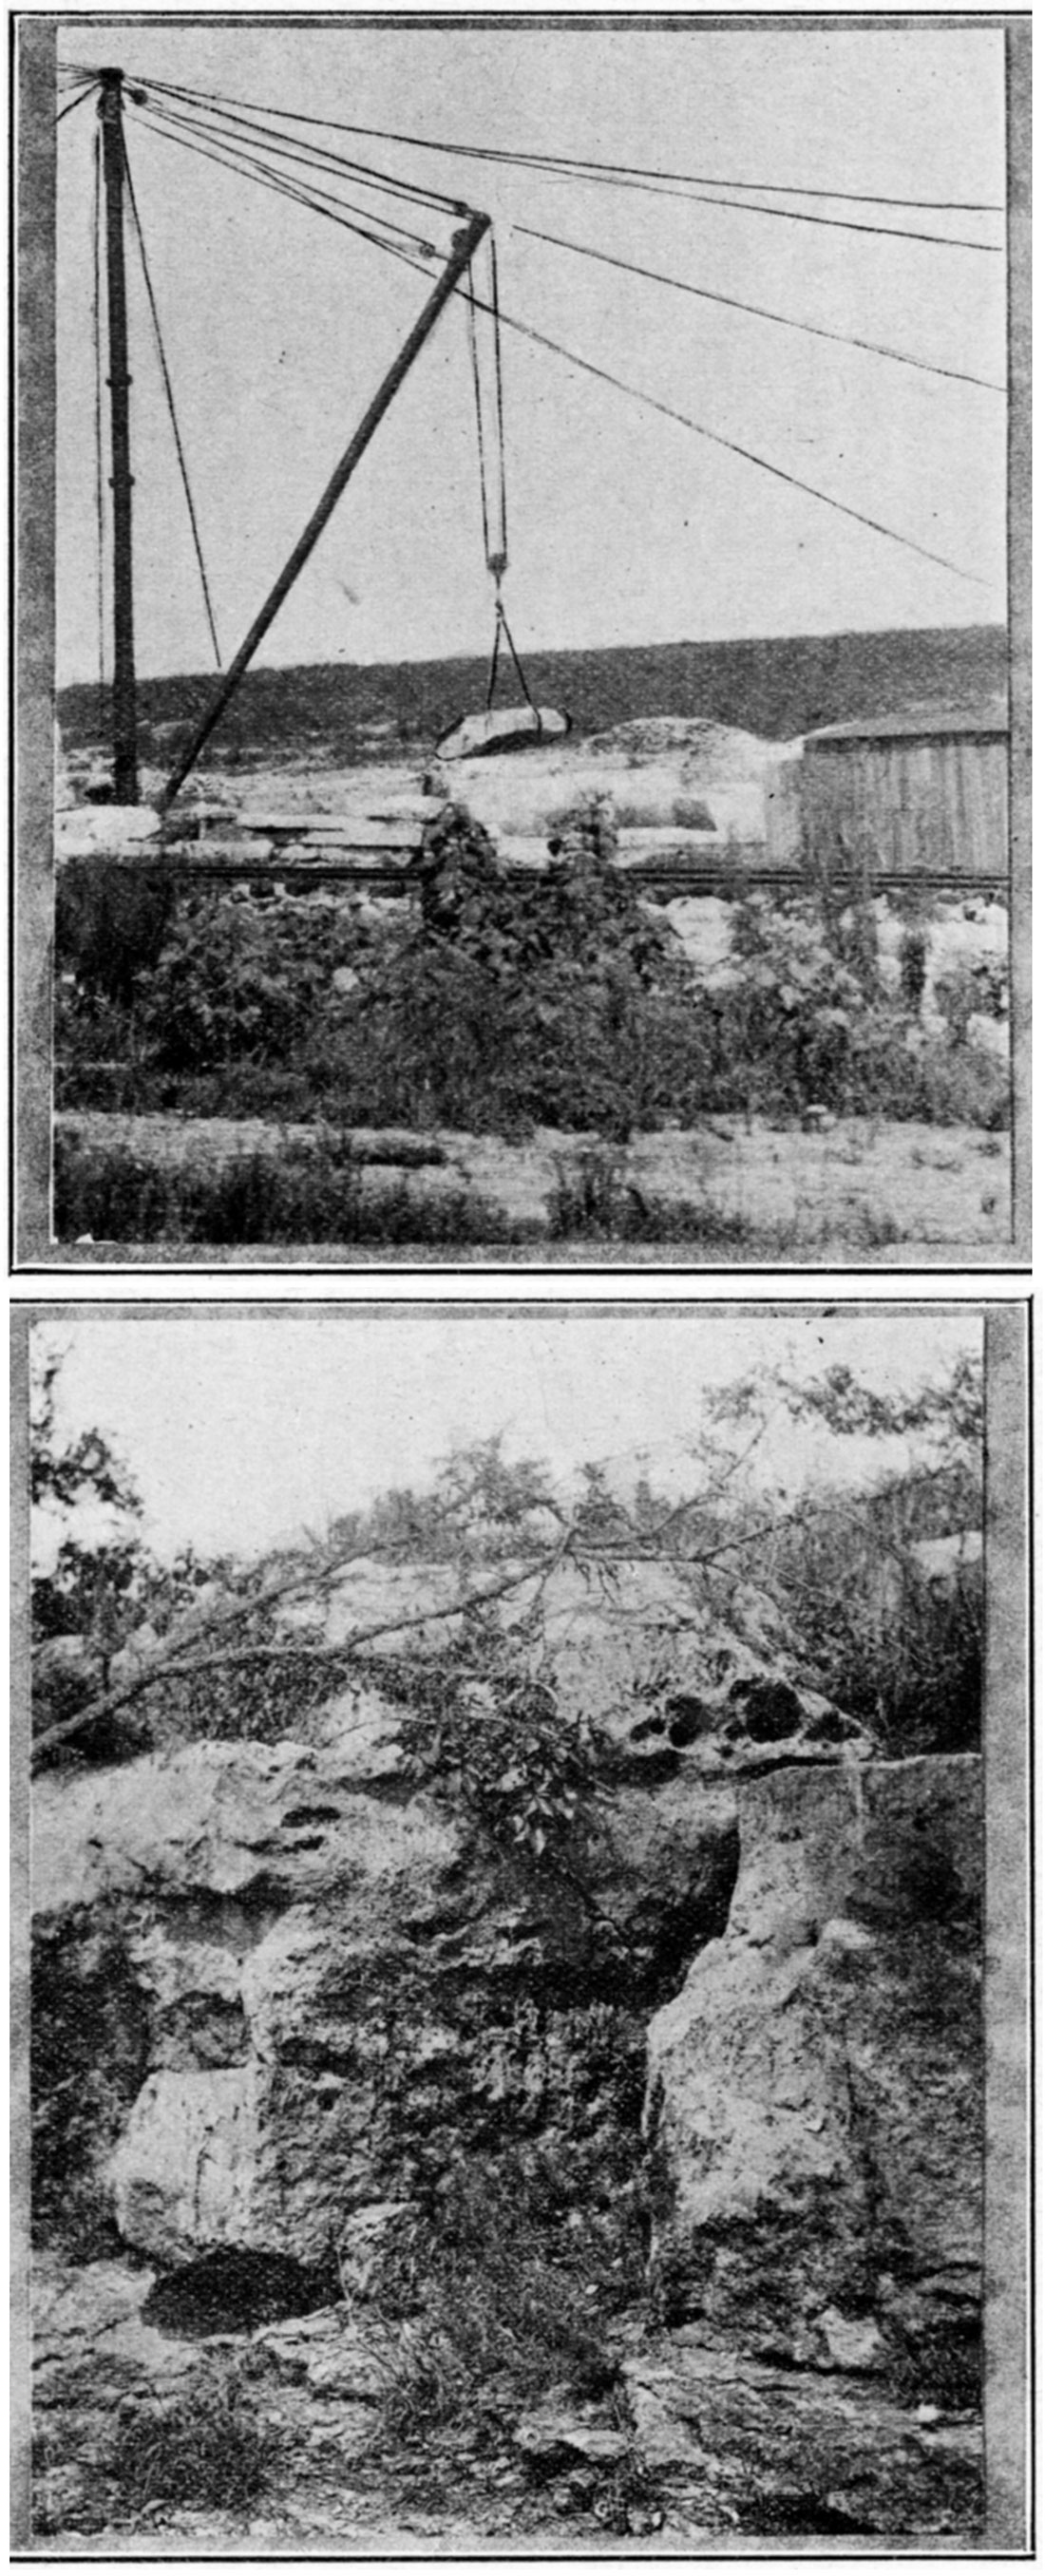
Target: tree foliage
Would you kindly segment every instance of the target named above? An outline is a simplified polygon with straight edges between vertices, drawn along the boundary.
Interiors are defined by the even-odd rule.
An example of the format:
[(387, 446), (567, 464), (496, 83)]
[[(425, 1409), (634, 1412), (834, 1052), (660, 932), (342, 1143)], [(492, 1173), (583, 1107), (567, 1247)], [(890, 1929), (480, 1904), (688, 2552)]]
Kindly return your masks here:
[[(60, 1450), (53, 1439), (53, 1377), (43, 1394), (34, 1493), (72, 1510), (83, 1492), (102, 1491), (130, 1516), (124, 1536), (93, 1549), (68, 1534), (59, 1553), (60, 1579), (45, 1577), (34, 1635), (85, 1635), (93, 1653), (85, 1717), (145, 1725), (147, 1742), (200, 1733), (276, 1740), (320, 1710), (336, 1688), (373, 1668), (389, 1679), (388, 1640), (406, 1638), (400, 1681), (413, 1671), (411, 1758), (419, 1777), (453, 1782), (472, 1815), (538, 1860), (582, 1828), (594, 1747), (570, 1736), (537, 1654), (547, 1578), (566, 1560), (610, 1599), (619, 1567), (645, 1559), (669, 1562), (701, 1614), (729, 1625), (741, 1591), (755, 1584), (795, 1677), (827, 1692), (893, 1751), (961, 1745), (977, 1740), (983, 1636), (982, 1580), (972, 1564), (943, 1587), (918, 1552), (925, 1539), (978, 1528), (982, 1512), (982, 1389), (978, 1367), (963, 1358), (948, 1379), (903, 1397), (886, 1397), (839, 1366), (800, 1386), (783, 1379), (742, 1380), (708, 1405), (708, 1428), (695, 1445), (690, 1490), (659, 1496), (645, 1471), (629, 1490), (595, 1463), (565, 1488), (535, 1459), (509, 1460), (499, 1439), (475, 1443), (444, 1461), (426, 1490), (398, 1489), (333, 1522), (328, 1531), (249, 1568), (200, 1566), (190, 1555), (162, 1573), (139, 1537), (137, 1497), (100, 1433)], [(840, 1442), (838, 1482), (784, 1499), (755, 1474), (770, 1415), (781, 1408), (793, 1419), (820, 1424)], [(446, 1568), (446, 1588), (413, 1607), (402, 1593), (331, 1643), (321, 1608), (352, 1567), (377, 1559), (390, 1565)], [(845, 1442), (882, 1443), (882, 1468), (845, 1488)], [(410, 1629), (432, 1631), (453, 1621), (457, 1641), (430, 1665), (410, 1656)], [(79, 1733), (77, 1709), (61, 1724), (49, 1709), (42, 1746)], [(285, 1611), (292, 1602), (312, 1604), (313, 1623), (286, 1625)], [(113, 1643), (130, 1639), (130, 1669), (111, 1671)], [(909, 1441), (908, 1464), (895, 1466), (896, 1436)], [(515, 1598), (507, 1629), (500, 1607)]]
[[(49, 1348), (36, 1361), (31, 1391), (30, 1498), (34, 1512), (58, 1524), (60, 1535), (52, 1567), (34, 1572), (31, 1597), (34, 1641), (98, 1631), (114, 1641), (120, 1628), (142, 1603), (154, 1565), (140, 1535), (141, 1503), (134, 1481), (103, 1433), (93, 1428), (63, 1440), (57, 1422), (61, 1353)], [(88, 1512), (95, 1534), (85, 1538), (77, 1523)], [(108, 1516), (106, 1534), (98, 1535), (98, 1514)]]

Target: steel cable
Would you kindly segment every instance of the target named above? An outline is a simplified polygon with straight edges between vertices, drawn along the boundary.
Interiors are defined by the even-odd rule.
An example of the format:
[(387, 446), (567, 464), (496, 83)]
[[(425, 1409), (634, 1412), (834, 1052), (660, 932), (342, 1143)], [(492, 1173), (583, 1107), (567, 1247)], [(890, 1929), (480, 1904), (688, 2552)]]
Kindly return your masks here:
[[(375, 170), (371, 164), (353, 160), (324, 146), (299, 144), (271, 126), (250, 116), (229, 113), (224, 107), (211, 104), (205, 96), (173, 90), (169, 84), (140, 84), (146, 92), (159, 90), (164, 98), (175, 96), (214, 121), (203, 131), (227, 133), (232, 140), (247, 139), (262, 143), (287, 158), (329, 170), (346, 172), (354, 180), (382, 192), (416, 202), (431, 210), (466, 216), (469, 210), (461, 202), (390, 173)], [(164, 112), (176, 120), (179, 110), (165, 106)]]
[(317, 116), (307, 112), (231, 98), (228, 94), (206, 92), (154, 81), (152, 87), (265, 117), (280, 117), (289, 121), (435, 152), (610, 180), (646, 180), (674, 187), (725, 187), (746, 193), (811, 197), (828, 201), (889, 206), (902, 210), (1004, 214), (1005, 207), (992, 202), (925, 199), (811, 186), (786, 185), (772, 181), (753, 182), (727, 179), (716, 175), (665, 171), (649, 167), (598, 161), (593, 157), (514, 152), (489, 146), (446, 142), (392, 129), (376, 129), (360, 123)]
[[(185, 116), (153, 102), (149, 111), (168, 126), (173, 135), (191, 135), (198, 143), (220, 148), (223, 152), (240, 156), (243, 162), (256, 161), (274, 176), (291, 177), (277, 169), (267, 155), (274, 147), (266, 147), (260, 136), (236, 134)], [(403, 240), (423, 250), (429, 248), (420, 235), (374, 208), (360, 206), (352, 199), (331, 199), (333, 203), (347, 206), (349, 210), (398, 233)], [(360, 184), (378, 194), (402, 194), (360, 171), (353, 174), (353, 184)], [(304, 177), (313, 166), (325, 176), (337, 175), (318, 162), (313, 164), (310, 156), (293, 155), (295, 160), (304, 159), (305, 171), (297, 175)], [(348, 173), (352, 165), (342, 165)]]
[[(412, 266), (417, 265), (416, 254), (431, 255), (431, 247), (403, 230), (399, 245), (351, 220), (346, 213), (331, 211), (342, 206), (344, 201), (330, 197), (327, 203), (320, 202), (320, 192), (309, 193), (298, 187), (283, 174), (266, 169), (245, 157), (232, 157), (231, 149), (190, 141), (186, 135), (138, 112), (131, 121), (148, 131), (206, 159), (236, 175), (243, 176), (338, 223), (355, 236), (389, 252)], [(413, 247), (408, 250), (401, 247), (401, 242), (409, 242)], [(380, 215), (374, 215), (374, 222), (387, 222)]]
[(123, 143), (123, 163), (128, 195), (153, 327), (161, 372), (187, 508), (210, 634), (218, 670), (222, 668), (220, 648), (195, 508), (151, 277), (141, 221), (124, 136)]
[(514, 224), (511, 230), (528, 237), (592, 259), (647, 280), (669, 286), (703, 300), (729, 307), (802, 333), (850, 346), (940, 377), (966, 382), (983, 389), (1004, 394), (1006, 387), (959, 369), (943, 367), (883, 344), (873, 343), (856, 335), (805, 322), (704, 287), (583, 244), (522, 224)]
[[(912, 539), (828, 494), (731, 439), (711, 429), (569, 349), (535, 327), (501, 310), (500, 319), (504, 324), (579, 369), (739, 457), (848, 518), (963, 579), (981, 586), (981, 578)], [(421, 274), (426, 274), (414, 256), (400, 251), (392, 253)], [(378, 248), (392, 250), (393, 246), (380, 241), (376, 236), (368, 236)], [(293, 193), (279, 180), (260, 183), (274, 185), (285, 193)], [(494, 310), (476, 295), (476, 310)], [(454, 293), (468, 295), (468, 288), (456, 288)], [(171, 139), (185, 142), (183, 137), (175, 134)], [(190, 149), (203, 149), (197, 145), (185, 145)], [(359, 229), (349, 223), (348, 230)]]
[(500, 322), (588, 374), (739, 457), (847, 517), (965, 580), (982, 586), (982, 579), (913, 539), (828, 494), (731, 439), (719, 433), (577, 353), (521, 319), (506, 312), (501, 307)]
[(55, 119), (56, 125), (61, 122), (67, 117), (91, 95), (98, 86), (93, 80), (65, 105), (58, 110)]

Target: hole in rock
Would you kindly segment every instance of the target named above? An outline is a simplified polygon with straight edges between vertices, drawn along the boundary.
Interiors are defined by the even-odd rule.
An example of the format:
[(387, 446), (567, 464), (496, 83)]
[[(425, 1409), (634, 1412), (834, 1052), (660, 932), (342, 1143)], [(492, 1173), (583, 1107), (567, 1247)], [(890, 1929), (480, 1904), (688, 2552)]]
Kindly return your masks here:
[(699, 1697), (685, 1692), (673, 1696), (666, 1704), (666, 1716), (670, 1741), (674, 1747), (683, 1748), (693, 1743), (700, 1734), (712, 1730), (716, 1723), (715, 1713), (709, 1710)]
[(832, 1709), (818, 1716), (812, 1731), (815, 1740), (832, 1745), (840, 1744), (859, 1732), (856, 1726), (838, 1711)]
[(236, 2248), (220, 2248), (167, 2276), (150, 2293), (142, 2312), (146, 2321), (171, 2333), (188, 2338), (251, 2330), (260, 2325), (307, 2314), (334, 2302), (341, 2292), (335, 2263), (308, 2266), (288, 2257)]
[(296, 1807), (286, 1812), (283, 1821), (285, 1827), (294, 1828), (329, 1823), (338, 1823), (341, 1819), (341, 1810), (337, 1807), (326, 1805)]
[(650, 1738), (662, 1738), (666, 1731), (666, 1720), (659, 1712), (633, 1725), (630, 1731), (630, 1742), (635, 1743), (645, 1742)]
[(787, 1683), (755, 1680), (738, 1684), (730, 1696), (735, 1700), (742, 1700), (746, 1730), (752, 1742), (775, 1742), (797, 1733), (802, 1724), (802, 1708), (794, 1691)]
[(873, 2527), (853, 2517), (842, 2507), (814, 2494), (781, 2494), (760, 2499), (758, 2517), (748, 2522), (746, 2516), (740, 2527), (769, 2536), (873, 2535)]

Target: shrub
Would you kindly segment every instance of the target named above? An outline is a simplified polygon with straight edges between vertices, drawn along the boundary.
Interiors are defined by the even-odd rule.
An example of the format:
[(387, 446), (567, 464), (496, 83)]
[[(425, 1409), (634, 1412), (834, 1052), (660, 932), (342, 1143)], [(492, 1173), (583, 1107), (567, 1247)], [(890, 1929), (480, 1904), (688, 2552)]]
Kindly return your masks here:
[(528, 1670), (519, 1637), (506, 1642), (496, 1624), (473, 1620), (471, 1632), (429, 1667), (419, 1666), (412, 1677), (410, 1710), (402, 1733), (408, 1775), (471, 1817), (498, 1848), (531, 1864), (563, 1872), (576, 1887), (594, 1838), (600, 1789), (600, 1740), (588, 1723), (563, 1715), (551, 1685)]
[[(789, 903), (748, 893), (733, 907), (733, 950), (744, 972), (717, 997), (717, 1107), (734, 1107), (740, 1088), (744, 1106), (793, 1114), (815, 1101), (840, 1114), (1000, 1126), (1007, 1120), (1008, 1086), (1005, 1068), (960, 1043), (958, 1035), (910, 1050), (910, 1016), (883, 993), (876, 979), (868, 918), (857, 906), (842, 939), (828, 933), (818, 907), (805, 898)], [(916, 943), (908, 956), (908, 975), (912, 992), (918, 958)]]
[[(741, 892), (733, 910), (734, 983), (706, 990), (671, 929), (613, 863), (617, 825), (599, 802), (563, 818), (551, 833), (552, 866), (527, 878), (505, 873), (483, 828), (451, 804), (428, 830), (411, 874), (415, 904), (384, 925), (364, 917), (352, 900), (183, 894), (164, 924), (161, 945), (130, 974), (106, 967), (104, 949), (65, 944), (56, 1023), (59, 1105), (328, 1120), (333, 1125), (439, 1124), (518, 1137), (537, 1123), (622, 1139), (673, 1118), (692, 1125), (709, 1109), (793, 1115), (815, 1100), (840, 1113), (1005, 1125), (1008, 1093), (1005, 1068), (963, 1041), (971, 1008), (1000, 1007), (1000, 985), (978, 969), (943, 994), (952, 1034), (911, 1050), (910, 1012), (924, 964), (922, 933), (912, 927), (902, 960), (902, 1001), (884, 995), (877, 980), (873, 911), (831, 889), (789, 901)], [(194, 1228), (197, 1240), (353, 1239), (299, 1212), (299, 1235)], [(177, 1229), (154, 1212), (155, 1190), (136, 1221), (83, 1224), (124, 1241)], [(350, 989), (334, 986), (338, 967), (351, 968)]]
[(694, 1112), (706, 1072), (693, 979), (667, 927), (648, 915), (629, 880), (613, 868), (614, 825), (597, 804), (568, 819), (552, 837), (553, 867), (527, 884), (505, 876), (485, 832), (461, 808), (449, 807), (428, 832), (416, 869), (421, 917), (362, 989), (348, 1039), (354, 1058), (395, 1069), (402, 1113), (464, 1126), (514, 1128), (533, 1122), (595, 1128), (621, 1137), (687, 1105)]
[(72, 973), (105, 1002), (128, 1005), (137, 977), (156, 970), (177, 898), (169, 874), (140, 858), (130, 865), (101, 857), (68, 863), (58, 871), (55, 910), (55, 949), (57, 970)]
[[(552, 841), (558, 855), (548, 873), (521, 884), (504, 875), (486, 833), (459, 808), (449, 807), (429, 830), (412, 875), (418, 901), (413, 916), (376, 930), (346, 906), (277, 901), (264, 905), (208, 896), (183, 899), (157, 959), (115, 1007), (88, 978), (59, 987), (60, 1101), (96, 1105), (100, 1087), (106, 1106), (309, 1116), (320, 1106), (343, 1123), (446, 1124), (513, 1133), (536, 1120), (623, 1135), (667, 1115), (696, 1114), (705, 1087), (707, 1055), (692, 976), (670, 930), (643, 907), (632, 884), (612, 867), (613, 825), (598, 806), (566, 821)], [(332, 973), (349, 964), (359, 980), (348, 995), (331, 990)]]
[(983, 1605), (978, 1573), (948, 1591), (932, 1587), (908, 1548), (876, 1534), (873, 1519), (820, 1514), (806, 1522), (782, 1544), (776, 1568), (777, 1594), (817, 1686), (872, 1729), (890, 1755), (975, 1750), (980, 1743), (983, 1675)]
[(328, 1001), (333, 968), (353, 962), (356, 947), (352, 915), (322, 907), (281, 904), (271, 910), (228, 899), (189, 899), (173, 926), (139, 1006), (139, 1023), (161, 1066), (176, 1072), (247, 1060), (273, 1063), (291, 1057)]

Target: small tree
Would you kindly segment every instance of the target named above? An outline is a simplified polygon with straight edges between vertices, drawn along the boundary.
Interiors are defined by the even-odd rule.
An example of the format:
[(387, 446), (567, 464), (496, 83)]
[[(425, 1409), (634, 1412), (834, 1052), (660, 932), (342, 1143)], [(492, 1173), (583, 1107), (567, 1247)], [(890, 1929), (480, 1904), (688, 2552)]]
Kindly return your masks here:
[(819, 1420), (834, 1436), (884, 1444), (901, 1438), (918, 1443), (919, 1462), (866, 1475), (862, 1493), (839, 1487), (778, 1521), (764, 1536), (758, 1578), (777, 1603), (811, 1679), (875, 1732), (888, 1754), (973, 1750), (980, 1738), (984, 1642), (984, 1595), (981, 1563), (956, 1561), (952, 1576), (935, 1576), (920, 1552), (922, 1542), (979, 1531), (982, 1523), (984, 1408), (982, 1370), (963, 1354), (947, 1378), (900, 1398), (863, 1386), (848, 1366), (836, 1365), (811, 1382), (753, 1380), (727, 1390), (717, 1404), (724, 1420), (764, 1422), (773, 1401), (806, 1426)]
[[(94, 1426), (64, 1440), (57, 1424), (63, 1352), (47, 1345), (33, 1355), (30, 1395), (30, 1498), (35, 1519), (31, 1593), (34, 1731), (51, 1730), (109, 1689), (114, 1656), (147, 1618), (162, 1630), (216, 1570), (186, 1548), (167, 1570), (161, 1567), (142, 1535), (143, 1507), (135, 1482), (105, 1433)], [(126, 1748), (124, 1732), (103, 1726), (99, 1733), (83, 1735), (82, 1748), (104, 1758)]]
[[(31, 1591), (32, 1640), (35, 1646), (62, 1635), (93, 1639), (100, 1651), (111, 1652), (140, 1608), (148, 1583), (158, 1570), (141, 1536), (142, 1504), (131, 1476), (100, 1429), (91, 1428), (64, 1442), (57, 1428), (58, 1390), (64, 1354), (52, 1347), (33, 1360), (30, 1420), (30, 1496), (39, 1538), (47, 1526), (59, 1529), (58, 1545), (49, 1563), (43, 1556), (33, 1565)], [(99, 1535), (98, 1521), (103, 1513), (110, 1526)]]
[[(175, 1735), (275, 1737), (290, 1733), (353, 1675), (371, 1673), (376, 1648), (383, 1682), (393, 1677), (385, 1641), (411, 1629), (428, 1630), (425, 1663), (439, 1622), (464, 1622), (464, 1660), (455, 1648), (440, 1684), (453, 1706), (455, 1751), (475, 1730), (475, 1783), (488, 1822), (502, 1793), (506, 1765), (477, 1739), (493, 1722), (489, 1699), (471, 1697), (471, 1686), (492, 1680), (495, 1630), (485, 1616), (514, 1595), (518, 1613), (529, 1599), (539, 1627), (546, 1614), (546, 1582), (566, 1559), (607, 1599), (627, 1562), (653, 1558), (670, 1563), (695, 1612), (730, 1624), (737, 1587), (769, 1595), (796, 1674), (877, 1731), (887, 1750), (948, 1749), (977, 1740), (983, 1612), (974, 1581), (948, 1596), (933, 1585), (918, 1556), (920, 1541), (975, 1527), (982, 1511), (982, 1390), (977, 1368), (963, 1360), (946, 1383), (890, 1400), (838, 1368), (801, 1387), (765, 1375), (724, 1391), (694, 1447), (690, 1491), (661, 1501), (643, 1473), (631, 1500), (602, 1467), (587, 1467), (571, 1497), (536, 1462), (508, 1462), (497, 1439), (478, 1444), (445, 1462), (427, 1491), (400, 1490), (334, 1522), (328, 1533), (249, 1569), (223, 1570), (224, 1588), (191, 1622), (177, 1621), (144, 1666), (98, 1696), (94, 1717), (134, 1707)], [(881, 1474), (792, 1496), (748, 1468), (762, 1447), (770, 1415), (781, 1407), (836, 1434), (886, 1440), (901, 1432), (916, 1439), (916, 1460), (898, 1473), (885, 1452)], [(390, 1599), (384, 1613), (330, 1642), (322, 1620), (288, 1636), (282, 1610), (293, 1595), (321, 1605), (352, 1564), (377, 1555), (402, 1566), (440, 1565), (450, 1579), (421, 1607)], [(548, 1709), (502, 1673), (495, 1697), (534, 1737), (519, 1795), (527, 1796), (548, 1755)], [(534, 1642), (522, 1660), (532, 1681)], [(417, 1699), (433, 1715), (426, 1683)], [(512, 1620), (521, 1654), (524, 1622)]]

